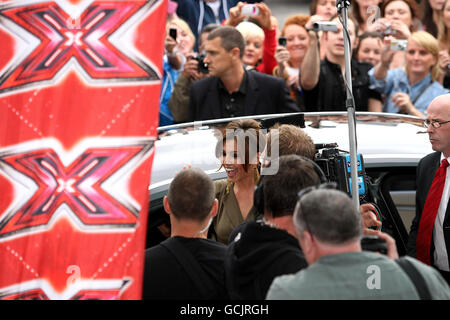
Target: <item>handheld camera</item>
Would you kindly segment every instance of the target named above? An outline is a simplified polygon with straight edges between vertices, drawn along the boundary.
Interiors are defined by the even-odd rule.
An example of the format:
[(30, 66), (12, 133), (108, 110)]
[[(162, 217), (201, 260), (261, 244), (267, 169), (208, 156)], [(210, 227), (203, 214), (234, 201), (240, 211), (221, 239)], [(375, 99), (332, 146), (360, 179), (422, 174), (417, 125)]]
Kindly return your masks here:
[(193, 57), (191, 58), (198, 61), (198, 66), (197, 71), (200, 73), (204, 74), (208, 74), (209, 73), (208, 64), (204, 62), (204, 61), (206, 54), (204, 53), (201, 54), (195, 57)]
[(321, 22), (317, 22), (313, 23), (313, 27), (312, 30), (317, 32), (318, 31), (328, 31), (337, 32), (338, 30), (336, 22), (332, 21), (319, 21)]
[(259, 14), (259, 8), (254, 4), (246, 4), (242, 6), (241, 11), (241, 15), (250, 16), (258, 16)]
[(391, 24), (386, 24), (385, 27), (386, 27), (384, 31), (382, 33), (383, 37), (396, 34), (396, 30), (392, 29), (390, 25)]
[(406, 40), (395, 39), (391, 41), (390, 46), (390, 50), (393, 51), (407, 51), (408, 41)]

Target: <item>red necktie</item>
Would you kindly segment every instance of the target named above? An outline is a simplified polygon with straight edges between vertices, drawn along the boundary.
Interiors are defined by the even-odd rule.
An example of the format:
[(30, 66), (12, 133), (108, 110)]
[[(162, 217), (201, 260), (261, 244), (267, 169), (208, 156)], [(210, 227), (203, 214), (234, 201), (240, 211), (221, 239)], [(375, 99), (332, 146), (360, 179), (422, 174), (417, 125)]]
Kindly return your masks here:
[(431, 186), (427, 196), (420, 220), (416, 243), (416, 258), (424, 263), (430, 265), (430, 249), (434, 225), (439, 206), (440, 204), (445, 183), (446, 171), (449, 164), (447, 160), (443, 159), (440, 166), (436, 172)]

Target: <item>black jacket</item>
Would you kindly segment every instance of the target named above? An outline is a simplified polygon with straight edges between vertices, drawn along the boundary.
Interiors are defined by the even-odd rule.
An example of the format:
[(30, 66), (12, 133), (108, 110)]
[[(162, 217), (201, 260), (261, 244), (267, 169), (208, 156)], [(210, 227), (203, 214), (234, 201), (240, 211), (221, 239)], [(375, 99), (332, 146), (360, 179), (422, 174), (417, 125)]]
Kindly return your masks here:
[[(253, 71), (247, 71), (247, 91), (245, 99), (244, 112), (244, 116), (268, 114), (298, 112), (300, 111), (295, 103), (290, 97), (289, 92), (283, 80), (269, 75)], [(219, 90), (219, 78), (215, 77), (208, 77), (193, 83), (190, 90), (189, 117), (189, 121), (195, 121), (225, 118), (221, 105)]]
[[(189, 266), (181, 265), (179, 260), (165, 247), (160, 244), (145, 250), (145, 262), (143, 288), (143, 300), (196, 300), (204, 299), (196, 284), (185, 268), (193, 268)], [(223, 266), (225, 254), (226, 246), (222, 244), (208, 239), (177, 237), (164, 240), (163, 244), (169, 241), (179, 241), (183, 248), (192, 254), (204, 272), (203, 278), (208, 279), (214, 285), (214, 290), (209, 298), (213, 300), (221, 300), (228, 299), (225, 288), (224, 279), (224, 271)]]
[(307, 263), (296, 238), (285, 231), (265, 225), (261, 222), (245, 222), (236, 228), (230, 236), (225, 262), (225, 269), (226, 285), (228, 293), (231, 299), (264, 300), (274, 278), (280, 275), (294, 273), (306, 267)]
[[(345, 81), (340, 66), (329, 61), (325, 58), (320, 65), (320, 73), (317, 86), (310, 90), (304, 90), (304, 100), (306, 111), (347, 111), (346, 103), (347, 97), (347, 91)], [(381, 101), (381, 95), (374, 90), (369, 89), (370, 79), (367, 72), (372, 68), (371, 64), (365, 62), (361, 62), (351, 59), (352, 83), (352, 90), (355, 106), (355, 111), (368, 111), (368, 106), (369, 98), (373, 98)]]
[[(416, 215), (412, 222), (408, 241), (407, 254), (413, 257), (416, 257), (416, 242), (420, 219), (428, 193), (430, 188), (435, 174), (440, 165), (441, 153), (439, 152), (434, 152), (424, 157), (419, 163), (417, 169), (416, 182), (417, 186), (416, 195)], [(446, 212), (443, 224), (444, 236), (447, 252), (450, 253), (450, 206), (447, 206)], [(434, 252), (434, 245), (432, 241), (430, 250), (431, 264), (433, 264)]]

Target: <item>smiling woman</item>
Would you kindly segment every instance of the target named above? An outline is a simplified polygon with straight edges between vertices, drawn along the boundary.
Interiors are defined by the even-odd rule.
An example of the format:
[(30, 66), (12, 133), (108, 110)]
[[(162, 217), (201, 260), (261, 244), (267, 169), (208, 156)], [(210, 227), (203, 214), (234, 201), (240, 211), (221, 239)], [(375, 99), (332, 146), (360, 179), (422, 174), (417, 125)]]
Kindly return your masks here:
[(219, 202), (218, 212), (213, 222), (213, 226), (216, 239), (224, 244), (228, 244), (228, 239), (231, 232), (237, 226), (245, 221), (255, 220), (257, 213), (253, 203), (253, 193), (259, 179), (258, 157), (265, 147), (265, 137), (260, 130), (260, 124), (256, 120), (249, 119), (230, 122), (226, 127), (216, 146), (216, 154), (217, 158), (221, 159), (221, 167), (225, 168), (227, 175), (227, 179), (215, 181), (216, 193), (216, 197)]
[(371, 83), (375, 88), (379, 92), (386, 95), (386, 99), (384, 107), (384, 112), (397, 113), (404, 113), (422, 117), (426, 115), (428, 106), (433, 99), (438, 96), (449, 92), (437, 81), (440, 73), (439, 64), (439, 51), (437, 39), (427, 32), (420, 31), (412, 34), (408, 39), (408, 46), (406, 52), (406, 63), (404, 68), (389, 70), (389, 64), (395, 51), (391, 50), (390, 41), (385, 42), (381, 61), (369, 73)]
[(309, 45), (309, 37), (305, 26), (309, 19), (309, 15), (299, 14), (295, 14), (287, 18), (281, 31), (281, 36), (286, 38), (286, 45), (278, 45), (275, 52), (275, 58), (277, 61), (278, 65), (273, 71), (273, 75), (285, 79), (286, 84), (290, 91), (291, 96), (301, 110), (304, 110), (303, 94), (299, 82), (299, 71)]

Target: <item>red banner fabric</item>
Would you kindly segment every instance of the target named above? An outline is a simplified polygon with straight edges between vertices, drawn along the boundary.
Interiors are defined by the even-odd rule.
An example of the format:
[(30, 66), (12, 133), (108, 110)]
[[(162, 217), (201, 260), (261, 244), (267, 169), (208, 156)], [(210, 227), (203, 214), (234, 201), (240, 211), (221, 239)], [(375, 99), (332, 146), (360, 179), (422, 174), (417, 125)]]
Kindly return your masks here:
[(159, 110), (159, 100), (165, 25), (167, 13), (167, 0), (134, 0), (130, 1), (72, 0), (34, 1), (0, 1), (0, 262), (0, 299), (140, 299), (142, 295), (142, 281), (149, 195), (148, 191)]

